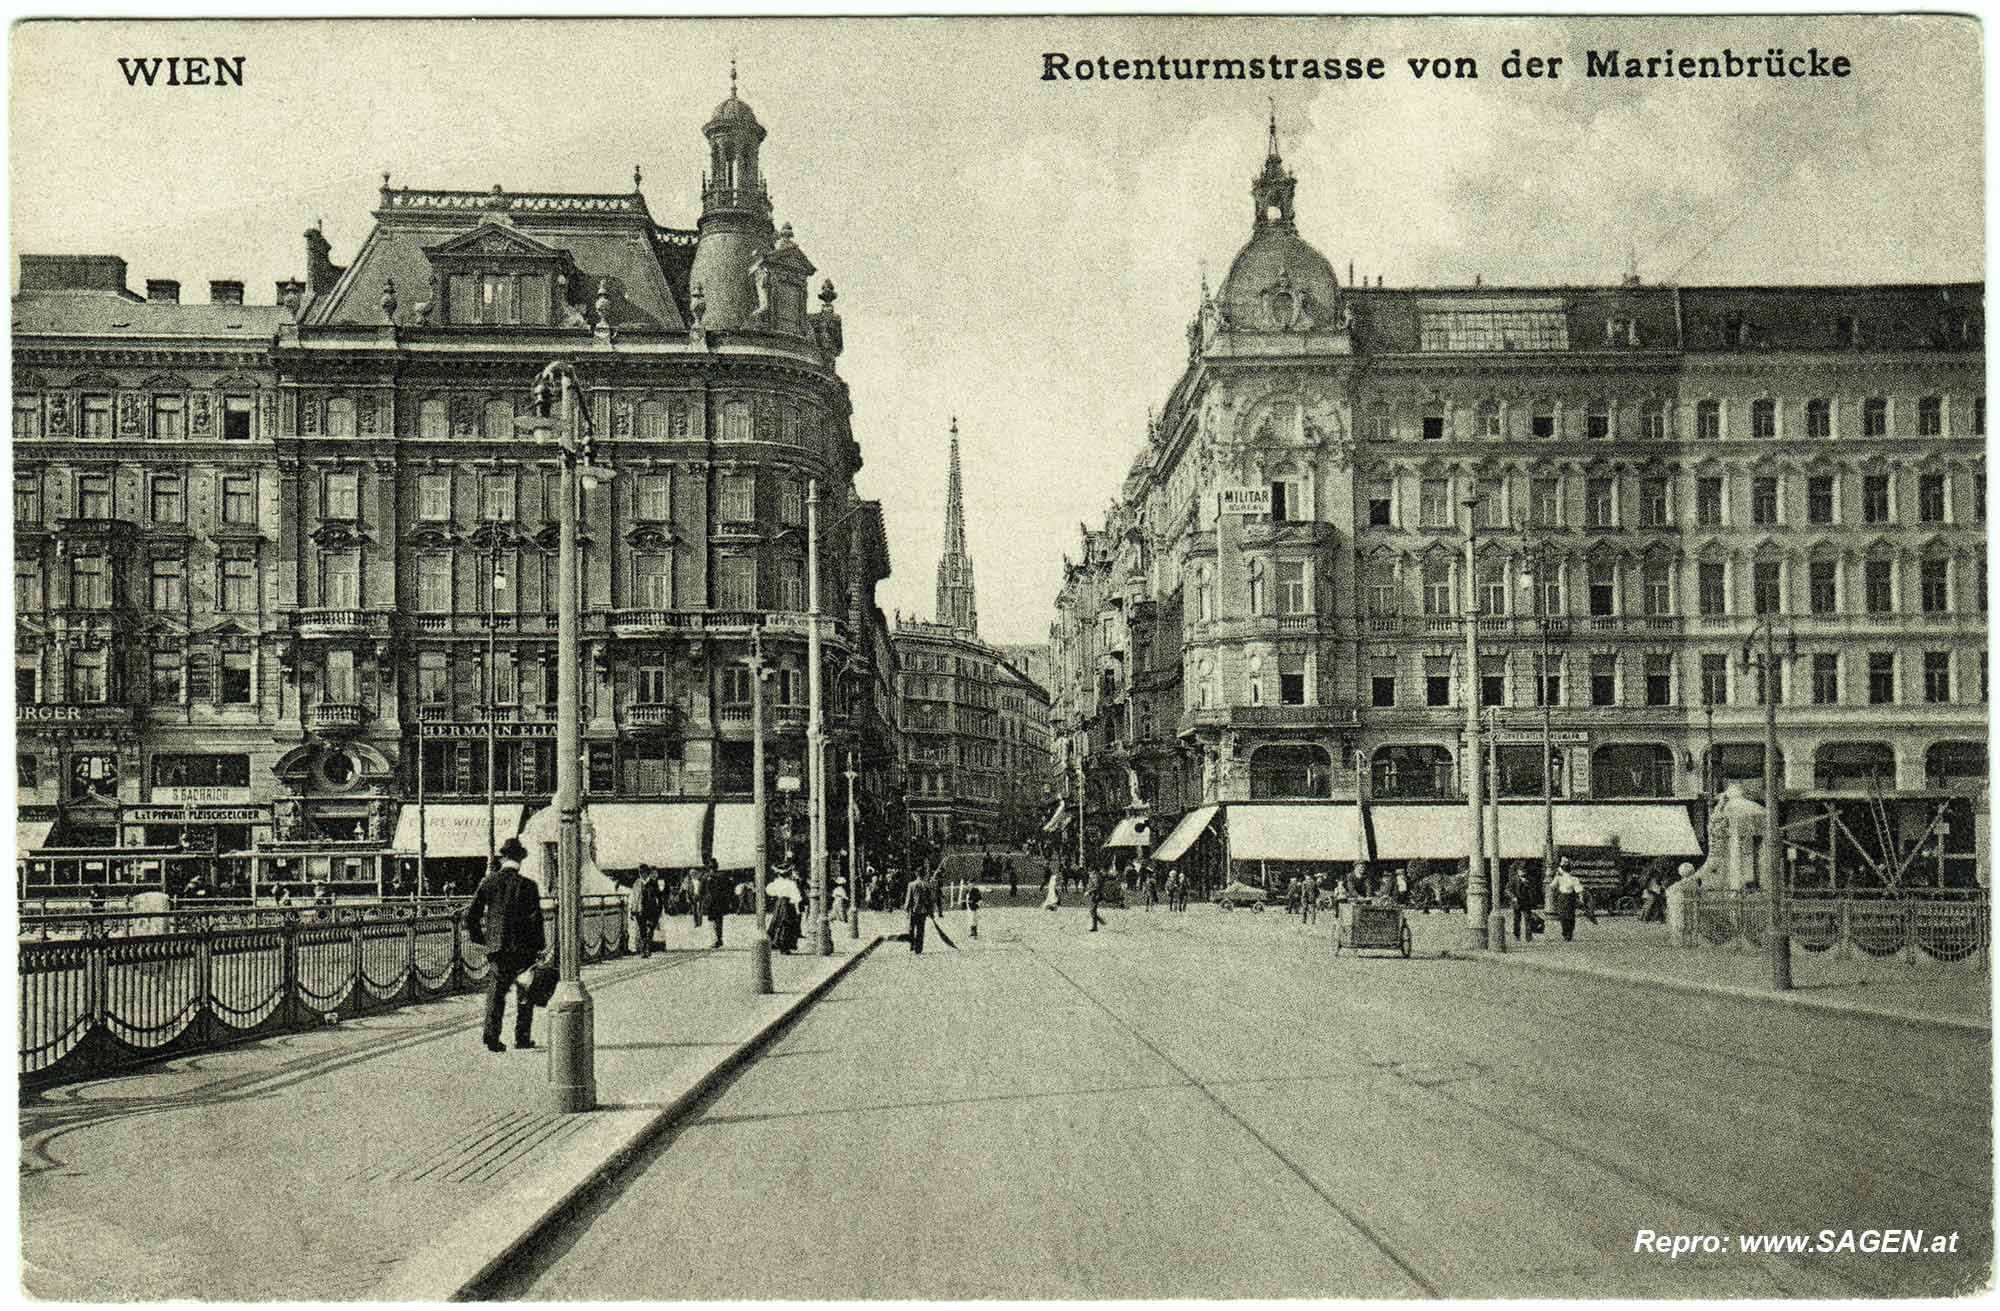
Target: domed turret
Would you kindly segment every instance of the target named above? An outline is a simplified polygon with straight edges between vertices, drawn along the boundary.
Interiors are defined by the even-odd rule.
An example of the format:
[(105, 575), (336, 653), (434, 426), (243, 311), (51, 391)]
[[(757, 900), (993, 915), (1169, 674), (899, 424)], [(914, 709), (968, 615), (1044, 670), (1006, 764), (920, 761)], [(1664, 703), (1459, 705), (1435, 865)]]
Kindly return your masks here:
[(750, 107), (736, 95), (736, 68), (731, 61), (729, 97), (719, 104), (703, 129), (711, 148), (710, 168), (703, 184), (703, 209), (698, 225), (699, 237), (690, 276), (691, 287), (699, 287), (705, 299), (704, 329), (729, 329), (743, 326), (758, 304), (750, 273), (755, 261), (773, 246), (772, 206), (759, 165), (759, 149), (767, 134)]
[(1338, 280), (1328, 259), (1297, 234), (1294, 209), (1295, 177), (1284, 168), (1278, 148), (1273, 111), (1263, 171), (1251, 182), (1255, 216), (1252, 238), (1236, 256), (1221, 289), (1220, 301), (1232, 328), (1253, 331), (1295, 331), (1333, 327)]

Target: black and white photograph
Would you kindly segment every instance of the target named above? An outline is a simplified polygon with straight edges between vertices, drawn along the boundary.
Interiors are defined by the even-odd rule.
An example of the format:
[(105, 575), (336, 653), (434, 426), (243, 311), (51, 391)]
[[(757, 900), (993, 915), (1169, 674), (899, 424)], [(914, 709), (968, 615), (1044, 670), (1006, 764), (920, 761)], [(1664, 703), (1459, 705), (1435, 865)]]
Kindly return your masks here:
[(424, 17), (20, 18), (7, 31), (17, 990), (18, 1296), (81, 1303), (1971, 1299), (1990, 1296), (1995, 1262), (1985, 309), (1987, 32), (1976, 15), (765, 15)]

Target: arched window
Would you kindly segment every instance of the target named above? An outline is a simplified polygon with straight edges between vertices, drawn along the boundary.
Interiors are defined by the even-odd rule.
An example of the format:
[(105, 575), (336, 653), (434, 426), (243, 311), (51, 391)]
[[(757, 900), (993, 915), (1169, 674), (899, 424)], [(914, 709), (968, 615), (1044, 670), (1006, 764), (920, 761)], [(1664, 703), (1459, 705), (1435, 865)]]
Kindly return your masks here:
[(1452, 755), (1446, 747), (1431, 745), (1386, 745), (1376, 749), (1371, 762), (1371, 783), (1373, 795), (1381, 799), (1404, 798), (1448, 797), (1456, 791)]
[(1331, 761), (1323, 747), (1307, 744), (1285, 744), (1257, 748), (1251, 756), (1251, 799), (1300, 798), (1331, 798)]
[(1668, 797), (1673, 795), (1674, 757), (1671, 748), (1658, 744), (1621, 744), (1601, 747), (1592, 754), (1592, 795), (1611, 797)]
[(1824, 791), (1888, 791), (1895, 787), (1896, 762), (1893, 749), (1886, 744), (1877, 742), (1834, 742), (1820, 746), (1814, 761), (1815, 788)]
[(514, 434), (514, 408), (511, 401), (503, 399), (492, 399), (485, 404), (483, 414), (483, 429), (485, 437), (490, 440), (512, 438)]

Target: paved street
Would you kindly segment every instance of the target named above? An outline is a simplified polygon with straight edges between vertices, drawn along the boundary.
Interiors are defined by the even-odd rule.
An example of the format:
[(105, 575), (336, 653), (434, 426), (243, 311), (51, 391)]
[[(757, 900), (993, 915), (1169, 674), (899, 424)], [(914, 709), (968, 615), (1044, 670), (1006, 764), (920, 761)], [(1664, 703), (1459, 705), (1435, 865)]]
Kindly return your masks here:
[[(988, 911), (981, 940), (925, 953), (885, 943), (687, 1124), (644, 1154), (619, 1183), (554, 1231), (492, 1293), (526, 1298), (1100, 1298), (1350, 1296), (1733, 1296), (1937, 1294), (1981, 1284), (1991, 1259), (1990, 1040), (1724, 999), (1648, 994), (1605, 981), (1437, 958), (1459, 922), (1420, 918), (1418, 959), (1330, 957), (1327, 938), (1283, 914), (1117, 911), (1095, 936), (1073, 909)], [(1673, 1234), (1806, 1233), (1853, 1227), (1958, 1231), (1957, 1255), (1753, 1257), (1633, 1254), (1636, 1230)]]

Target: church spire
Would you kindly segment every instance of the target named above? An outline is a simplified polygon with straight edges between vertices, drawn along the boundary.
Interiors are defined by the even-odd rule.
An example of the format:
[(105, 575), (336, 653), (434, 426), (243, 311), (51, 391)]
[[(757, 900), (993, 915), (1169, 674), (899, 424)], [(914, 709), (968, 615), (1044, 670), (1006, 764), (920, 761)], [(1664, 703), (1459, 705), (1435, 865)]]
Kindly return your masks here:
[(972, 633), (977, 632), (977, 616), (972, 563), (966, 548), (958, 426), (954, 415), (950, 427), (949, 467), (943, 552), (938, 565), (936, 610), (937, 622)]
[(1279, 151), (1275, 113), (1275, 101), (1273, 97), (1270, 108), (1267, 129), (1267, 156), (1261, 173), (1252, 180), (1255, 229), (1260, 231), (1268, 226), (1295, 232), (1294, 200), (1295, 178), (1285, 168)]

